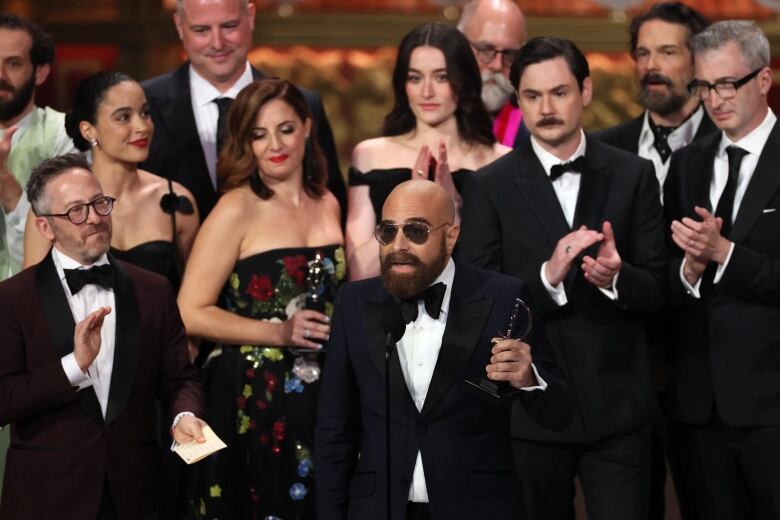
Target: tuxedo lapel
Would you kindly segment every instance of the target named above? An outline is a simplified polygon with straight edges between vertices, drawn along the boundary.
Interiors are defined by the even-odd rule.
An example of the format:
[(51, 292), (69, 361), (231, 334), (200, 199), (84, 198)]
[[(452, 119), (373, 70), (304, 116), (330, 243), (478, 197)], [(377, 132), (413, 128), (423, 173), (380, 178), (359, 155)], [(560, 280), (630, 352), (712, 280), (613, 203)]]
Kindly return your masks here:
[(598, 153), (599, 144), (588, 138), (586, 147), (585, 164), (585, 171), (580, 172), (580, 183), (573, 221), (572, 229), (577, 229), (584, 224), (590, 229), (600, 231), (602, 226), (602, 218), (604, 205), (611, 185), (611, 178), (614, 173), (601, 159)]
[[(384, 288), (380, 287), (371, 299), (361, 303), (361, 315), (366, 336), (367, 347), (371, 358), (381, 377), (385, 377), (385, 361), (386, 335), (384, 331), (383, 317), (388, 307), (396, 304), (390, 295)], [(398, 356), (398, 349), (394, 346), (390, 361), (390, 370), (391, 402), (398, 404), (406, 403), (407, 407), (417, 411), (410, 393), (407, 387)]]
[(190, 176), (200, 186), (199, 190), (205, 193), (215, 191), (211, 181), (196, 124), (193, 111), (189, 80), (189, 61), (175, 72), (172, 84), (173, 90), (167, 93), (167, 103), (161, 103), (160, 109), (162, 117), (169, 130), (168, 134), (173, 141), (174, 146), (182, 155), (182, 160), (188, 160), (199, 173)]
[(770, 200), (774, 196), (780, 186), (780, 175), (778, 175), (777, 165), (780, 160), (780, 124), (775, 123), (761, 154), (758, 162), (741, 203), (729, 238), (736, 243), (742, 242), (746, 237), (755, 224)]
[[(74, 319), (65, 293), (55, 267), (51, 251), (38, 266), (36, 273), (36, 283), (48, 330), (54, 346), (57, 356), (61, 358), (73, 352), (73, 340), (75, 325)], [(99, 423), (103, 424), (103, 417), (99, 402), (93, 389), (91, 386), (78, 392), (78, 402), (84, 413)]]
[(445, 329), (440, 350), (421, 414), (423, 416), (428, 413), (451, 385), (462, 383), (465, 376), (462, 368), (474, 350), (481, 335), (493, 304), (492, 298), (485, 298), (473, 276), (465, 267), (456, 268)]
[(713, 173), (715, 157), (721, 136), (719, 132), (702, 140), (702, 148), (696, 153), (691, 153), (686, 169), (687, 173), (686, 186), (690, 202), (689, 207), (684, 208), (684, 213), (694, 216), (694, 206), (704, 207), (714, 213), (714, 209), (711, 206), (709, 191)]
[(524, 200), (526, 205), (534, 215), (539, 225), (545, 232), (550, 240), (554, 242), (571, 231), (564, 216), (562, 208), (550, 181), (532, 148), (530, 138), (522, 143), (518, 159), (519, 163), (519, 172), (513, 178), (520, 195)]
[(109, 390), (109, 395), (105, 420), (106, 424), (110, 424), (122, 410), (130, 394), (137, 371), (141, 344), (140, 339), (140, 320), (137, 301), (134, 286), (129, 276), (115, 259), (109, 255), (109, 260), (114, 268), (116, 286), (114, 290), (115, 298), (116, 325), (114, 350), (113, 369)]

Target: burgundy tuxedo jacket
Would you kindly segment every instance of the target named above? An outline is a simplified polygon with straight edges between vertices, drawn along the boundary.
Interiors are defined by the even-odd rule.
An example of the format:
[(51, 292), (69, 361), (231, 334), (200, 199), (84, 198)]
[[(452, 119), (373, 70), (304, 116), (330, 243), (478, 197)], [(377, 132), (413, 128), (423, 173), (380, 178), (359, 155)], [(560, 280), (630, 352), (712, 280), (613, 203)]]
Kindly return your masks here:
[(116, 274), (115, 300), (116, 330), (114, 364), (105, 419), (92, 387), (77, 392), (68, 381), (60, 359), (73, 350), (74, 319), (50, 254), (41, 262), (0, 284), (0, 424), (11, 423), (11, 438), (0, 505), (0, 519), (95, 519), (104, 485), (107, 481), (119, 519), (160, 519), (159, 451), (153, 401), (159, 397), (170, 421), (179, 412), (190, 411), (202, 417), (203, 401), (195, 370), (188, 358), (184, 329), (171, 287), (162, 277), (109, 257)]

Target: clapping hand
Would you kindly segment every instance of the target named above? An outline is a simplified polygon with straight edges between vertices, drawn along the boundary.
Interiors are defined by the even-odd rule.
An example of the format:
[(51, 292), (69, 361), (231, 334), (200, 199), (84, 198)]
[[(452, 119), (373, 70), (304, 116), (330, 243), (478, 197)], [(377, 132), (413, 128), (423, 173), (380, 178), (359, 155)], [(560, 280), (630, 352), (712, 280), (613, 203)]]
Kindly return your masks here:
[(586, 280), (597, 287), (604, 288), (611, 288), (614, 278), (620, 270), (622, 265), (622, 261), (617, 249), (613, 230), (611, 225), (608, 221), (604, 221), (602, 228), (602, 233), (603, 239), (598, 250), (596, 259), (586, 255), (583, 259), (582, 267)]
[(451, 196), (456, 208), (456, 220), (455, 224), (459, 224), (460, 209), (462, 205), (462, 198), (455, 185), (449, 166), (447, 149), (444, 140), (440, 140), (437, 158), (434, 158), (431, 150), (426, 144), (421, 148), (414, 166), (411, 177), (413, 179), (420, 179), (427, 178), (427, 171), (432, 167), (434, 171), (434, 176), (433, 181), (440, 185)]
[(574, 260), (585, 250), (594, 244), (604, 239), (602, 233), (589, 229), (583, 225), (577, 230), (570, 232), (558, 241), (551, 257), (548, 261), (545, 267), (545, 276), (547, 280), (552, 286), (556, 286), (561, 283), (568, 273)]
[(0, 201), (6, 214), (14, 210), (22, 194), (22, 188), (20, 184), (12, 174), (8, 168), (7, 162), (11, 147), (11, 141), (14, 134), (17, 130), (17, 127), (13, 126), (5, 130), (2, 140), (0, 140)]
[(73, 351), (75, 360), (82, 372), (86, 371), (98, 355), (101, 345), (101, 331), (105, 316), (111, 312), (111, 307), (101, 307), (87, 316), (76, 325), (74, 332), (74, 347)]

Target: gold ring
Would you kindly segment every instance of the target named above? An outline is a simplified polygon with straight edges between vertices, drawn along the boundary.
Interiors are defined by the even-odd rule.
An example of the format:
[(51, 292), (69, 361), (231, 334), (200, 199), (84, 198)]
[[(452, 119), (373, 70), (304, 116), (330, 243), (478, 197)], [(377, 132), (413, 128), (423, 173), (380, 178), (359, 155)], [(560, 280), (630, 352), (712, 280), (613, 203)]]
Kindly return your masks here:
[(424, 175), (424, 171), (420, 169), (419, 169), (416, 171), (417, 175), (422, 177)]

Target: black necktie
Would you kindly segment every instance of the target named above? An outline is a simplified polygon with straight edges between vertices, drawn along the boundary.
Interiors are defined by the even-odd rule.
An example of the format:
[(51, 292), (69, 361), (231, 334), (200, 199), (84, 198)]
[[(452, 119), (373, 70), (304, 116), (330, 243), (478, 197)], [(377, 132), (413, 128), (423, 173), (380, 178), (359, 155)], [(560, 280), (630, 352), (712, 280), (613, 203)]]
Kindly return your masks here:
[(672, 150), (668, 143), (668, 138), (671, 133), (679, 127), (675, 127), (656, 125), (650, 117), (649, 119), (649, 125), (654, 137), (654, 142), (653, 144), (659, 155), (661, 157), (662, 163), (666, 163), (672, 152)]
[(436, 319), (440, 316), (443, 299), (446, 291), (446, 286), (443, 282), (439, 282), (427, 288), (419, 295), (415, 297), (400, 300), (399, 305), (404, 320), (407, 324), (416, 321), (418, 314), (418, 302), (423, 299), (426, 311), (432, 318)]
[(220, 153), (225, 139), (227, 119), (227, 114), (233, 100), (232, 98), (225, 97), (221, 97), (213, 100), (213, 102), (218, 106), (218, 115), (216, 139), (217, 156)]
[(728, 180), (717, 205), (715, 215), (723, 219), (723, 224), (721, 230), (721, 235), (728, 238), (731, 230), (734, 200), (738, 179), (741, 162), (743, 157), (749, 153), (745, 150), (736, 146), (727, 146), (726, 151), (728, 158)]
[(113, 267), (109, 264), (104, 265), (96, 266), (89, 269), (64, 269), (65, 278), (72, 295), (77, 294), (86, 284), (94, 284), (99, 285), (107, 289), (115, 287)]
[(567, 172), (582, 173), (585, 166), (585, 160), (583, 155), (573, 160), (565, 163), (554, 165), (551, 167), (550, 174), (550, 180), (553, 181)]

